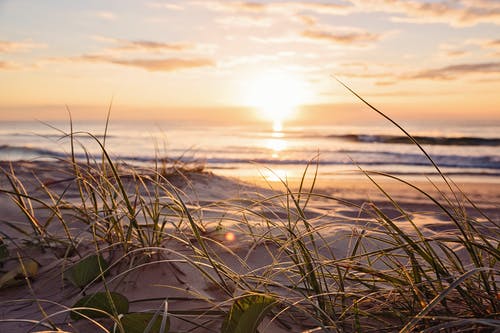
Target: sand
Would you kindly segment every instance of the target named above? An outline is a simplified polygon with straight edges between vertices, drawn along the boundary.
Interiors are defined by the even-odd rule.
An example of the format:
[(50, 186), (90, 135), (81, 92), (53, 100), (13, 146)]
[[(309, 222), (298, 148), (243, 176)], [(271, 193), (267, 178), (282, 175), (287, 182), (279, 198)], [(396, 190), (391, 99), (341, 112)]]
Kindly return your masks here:
[[(275, 245), (264, 239), (274, 231), (276, 237), (284, 237), (276, 227), (269, 230), (269, 221), (277, 225), (298, 217), (293, 208), (287, 211), (283, 185), (278, 182), (267, 182), (257, 177), (243, 180), (218, 176), (210, 172), (169, 175), (168, 180), (176, 186), (196, 222), (201, 221), (202, 236), (206, 238), (213, 254), (240, 276), (258, 276), (266, 273), (277, 260), (286, 260)], [(33, 239), (6, 224), (30, 231), (26, 218), (8, 195), (4, 193), (0, 195), (0, 231), (13, 259), (6, 262), (3, 268), (4, 273), (17, 264), (16, 257), (31, 258), (41, 264), (38, 273), (26, 283), (0, 290), (0, 332), (46, 331), (49, 321), (70, 332), (100, 331), (97, 327), (86, 321), (71, 321), (66, 307), (70, 307), (84, 294), (103, 290), (103, 283), (97, 283), (82, 291), (63, 279), (63, 271), (81, 258), (76, 253), (58, 244), (49, 249), (32, 243)], [(200, 273), (200, 269), (191, 261), (195, 256), (185, 242), (190, 242), (199, 248), (195, 236), (189, 233), (188, 222), (184, 219), (178, 230), (169, 225), (165, 231), (170, 234), (162, 243), (162, 249), (149, 250), (146, 254), (140, 251), (125, 255), (119, 246), (103, 251), (106, 259), (114, 264), (108, 277), (108, 288), (125, 295), (132, 301), (130, 311), (159, 310), (163, 300), (168, 299), (168, 310), (177, 313), (186, 310), (218, 310), (230, 307), (223, 302), (230, 297)], [(339, 179), (319, 180), (315, 183), (314, 194), (303, 213), (313, 226), (320, 229), (326, 245), (320, 250), (325, 256), (346, 257), (352, 247), (352, 237), (365, 231), (376, 232), (381, 229), (370, 215), (363, 208), (375, 203), (406, 232), (413, 233), (413, 227), (380, 190), (370, 181), (363, 177)], [(58, 194), (64, 193), (64, 201), (78, 204), (79, 196), (71, 170), (64, 162), (0, 162), (0, 167), (7, 171), (12, 169), (30, 195), (49, 202), (45, 189)], [(403, 184), (376, 177), (377, 182), (406, 210), (422, 234), (428, 237), (454, 237), (458, 232), (447, 215), (420, 192)], [(472, 207), (465, 195), (493, 221), (500, 222), (500, 186), (496, 184), (467, 182), (456, 185), (464, 192), (453, 195), (441, 181), (437, 185), (449, 200), (460, 205), (469, 217), (487, 224), (485, 218)], [(77, 218), (74, 213), (68, 211), (65, 217), (71, 233), (78, 243), (78, 251), (82, 257), (96, 250), (88, 225)], [(286, 323), (265, 319), (265, 332), (299, 331), (309, 323), (298, 320)], [(215, 319), (204, 328), (193, 331), (205, 332), (208, 326), (219, 332), (220, 314), (206, 313), (200, 318), (194, 315), (189, 320), (199, 323)], [(51, 218), (50, 211), (37, 202), (32, 202), (36, 217), (43, 224)], [(442, 194), (428, 181), (411, 182), (445, 203)], [(173, 331), (194, 329), (192, 323), (172, 317)], [(65, 231), (55, 218), (47, 231), (64, 239)], [(129, 191), (134, 192), (133, 176), (123, 167), (123, 177)], [(5, 175), (0, 175), (0, 189), (8, 191), (13, 190)], [(229, 289), (237, 296), (242, 293), (241, 288), (228, 280)], [(275, 274), (276, 281), (286, 283), (286, 274)], [(290, 180), (290, 186), (294, 192), (299, 186), (298, 180)], [(173, 200), (168, 195), (160, 194), (161, 200)], [(310, 188), (312, 180), (308, 179), (304, 188)], [(381, 243), (370, 242), (375, 250)], [(215, 276), (214, 271), (204, 267), (211, 276)], [(49, 316), (51, 320), (35, 323)], [(201, 267), (207, 262), (200, 259)], [(147, 198), (148, 194), (143, 188), (143, 193)], [(248, 225), (253, 227), (250, 235)], [(456, 248), (458, 254), (464, 249)], [(104, 325), (111, 325), (108, 319)]]

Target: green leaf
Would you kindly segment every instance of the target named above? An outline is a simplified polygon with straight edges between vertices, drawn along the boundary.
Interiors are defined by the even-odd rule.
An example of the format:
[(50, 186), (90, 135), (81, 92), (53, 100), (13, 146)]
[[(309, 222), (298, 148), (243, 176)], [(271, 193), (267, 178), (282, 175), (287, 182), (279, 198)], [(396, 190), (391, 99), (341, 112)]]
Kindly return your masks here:
[(263, 319), (272, 309), (276, 302), (275, 298), (267, 295), (259, 295), (249, 294), (235, 301), (232, 306), (222, 325), (222, 333), (253, 333), (257, 332), (257, 328)]
[(82, 298), (75, 303), (72, 308), (86, 308), (72, 311), (70, 315), (71, 319), (76, 320), (83, 319), (85, 315), (91, 318), (96, 318), (109, 317), (113, 312), (113, 304), (119, 314), (127, 313), (129, 308), (129, 302), (127, 298), (121, 294), (112, 292), (108, 293), (104, 292), (98, 292), (98, 293), (87, 295)]
[(82, 288), (97, 278), (101, 273), (99, 262), (103, 272), (110, 266), (108, 264), (101, 255), (92, 255), (83, 259), (71, 267), (65, 272), (64, 277), (77, 287)]
[[(161, 331), (161, 327), (163, 316), (159, 315), (154, 319), (156, 313), (129, 313), (122, 316), (120, 320), (124, 329), (125, 333), (144, 333), (149, 325), (149, 333), (164, 333), (168, 332), (170, 326), (169, 319), (167, 316), (164, 331)], [(150, 324), (153, 319), (154, 321), (151, 326)]]
[(4, 274), (0, 278), (0, 289), (4, 287), (14, 286), (24, 282), (25, 277), (31, 278), (37, 275), (39, 266), (37, 262), (31, 259), (23, 260), (15, 267), (11, 270)]

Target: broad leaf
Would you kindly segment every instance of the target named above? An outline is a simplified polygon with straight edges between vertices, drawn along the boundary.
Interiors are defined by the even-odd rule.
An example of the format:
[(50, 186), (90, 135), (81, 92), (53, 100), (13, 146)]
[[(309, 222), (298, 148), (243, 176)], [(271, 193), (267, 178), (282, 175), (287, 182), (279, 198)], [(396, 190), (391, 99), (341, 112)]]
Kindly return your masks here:
[[(71, 319), (76, 320), (82, 319), (85, 316), (92, 318), (98, 318), (107, 317), (113, 313), (113, 309), (112, 305), (113, 303), (119, 315), (120, 314), (128, 313), (129, 306), (129, 302), (126, 297), (118, 293), (110, 292), (109, 295), (105, 292), (100, 292), (85, 296), (75, 303), (72, 308), (86, 308), (84, 309), (79, 309), (72, 311), (70, 315)], [(107, 312), (105, 314), (101, 311)]]
[[(169, 321), (169, 317), (165, 318), (165, 326), (163, 331), (161, 331), (163, 316), (159, 315), (154, 319), (155, 313), (129, 313), (122, 316), (120, 320), (124, 329), (125, 333), (142, 333), (146, 332), (153, 333), (168, 333), (170, 324)], [(146, 329), (149, 327), (148, 332)], [(154, 322), (152, 322), (153, 318)]]
[(257, 328), (265, 316), (269, 313), (276, 302), (275, 298), (267, 295), (247, 295), (236, 300), (232, 306), (222, 325), (222, 333), (253, 333), (257, 332)]
[(85, 258), (75, 264), (67, 270), (64, 275), (67, 280), (77, 287), (82, 288), (84, 287), (97, 278), (101, 273), (99, 262), (103, 272), (109, 267), (108, 264), (101, 255), (92, 255)]

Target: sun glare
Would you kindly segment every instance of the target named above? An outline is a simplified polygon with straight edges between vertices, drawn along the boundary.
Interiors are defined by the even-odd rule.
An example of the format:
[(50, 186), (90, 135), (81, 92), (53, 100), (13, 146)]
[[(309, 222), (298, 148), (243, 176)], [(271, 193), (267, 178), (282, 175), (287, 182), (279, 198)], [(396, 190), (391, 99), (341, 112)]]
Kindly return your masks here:
[(291, 75), (279, 73), (268, 73), (254, 79), (250, 84), (246, 93), (247, 97), (247, 104), (257, 108), (261, 117), (272, 122), (274, 132), (282, 131), (283, 127), (283, 121), (290, 119), (298, 106), (306, 101), (307, 95), (307, 88), (305, 83), (300, 79)]

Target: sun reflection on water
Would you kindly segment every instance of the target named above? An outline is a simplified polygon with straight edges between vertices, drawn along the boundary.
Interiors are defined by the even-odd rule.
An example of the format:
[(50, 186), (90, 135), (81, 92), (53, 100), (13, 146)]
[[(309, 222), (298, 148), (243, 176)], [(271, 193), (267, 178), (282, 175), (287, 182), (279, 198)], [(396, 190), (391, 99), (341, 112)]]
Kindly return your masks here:
[(287, 147), (287, 141), (283, 139), (273, 138), (266, 141), (266, 147), (272, 151), (272, 155), (274, 159), (275, 158), (279, 157), (279, 153), (284, 151)]
[[(287, 149), (289, 144), (285, 136), (285, 133), (282, 132), (282, 128), (279, 130), (275, 130), (271, 133), (271, 137), (266, 140), (264, 144), (266, 148), (270, 150), (272, 158), (278, 160), (285, 153)], [(281, 169), (271, 168), (264, 170), (262, 175), (267, 181), (274, 182), (283, 181), (287, 179), (288, 173), (289, 170)]]
[(281, 132), (283, 129), (283, 124), (282, 119), (274, 119), (273, 124), (273, 132), (276, 133)]

